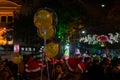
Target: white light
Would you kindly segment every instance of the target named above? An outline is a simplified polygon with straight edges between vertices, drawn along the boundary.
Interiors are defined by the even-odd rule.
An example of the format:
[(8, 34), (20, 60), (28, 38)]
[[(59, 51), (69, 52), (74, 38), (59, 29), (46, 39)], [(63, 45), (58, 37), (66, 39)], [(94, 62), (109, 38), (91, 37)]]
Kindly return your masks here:
[(66, 44), (65, 49), (69, 49), (69, 46), (67, 45)]
[(8, 40), (8, 45), (12, 45), (13, 43), (13, 39), (9, 41)]
[(24, 48), (22, 46), (21, 50), (24, 51)]
[(5, 30), (6, 30), (6, 28), (2, 28)]
[(105, 7), (104, 3), (103, 5), (102, 3), (101, 7)]
[(39, 50), (39, 52), (42, 52), (42, 50)]
[[(88, 34), (87, 36), (81, 37), (80, 36), (80, 40), (78, 41), (90, 44), (95, 44), (99, 41), (96, 41), (96, 39), (98, 35), (94, 34), (96, 35), (92, 35)], [(115, 43), (119, 43), (120, 39), (120, 33), (115, 32), (117, 33), (113, 34), (114, 33), (108, 33), (109, 40), (107, 42), (111, 43), (111, 44)]]
[(86, 31), (82, 31), (83, 35), (85, 32)]
[(44, 48), (44, 46), (41, 47)]
[(35, 48), (33, 48), (33, 51), (35, 51)]
[(25, 48), (25, 51), (28, 51), (28, 48)]
[(29, 48), (28, 47), (29, 51), (33, 51), (31, 50), (33, 49)]

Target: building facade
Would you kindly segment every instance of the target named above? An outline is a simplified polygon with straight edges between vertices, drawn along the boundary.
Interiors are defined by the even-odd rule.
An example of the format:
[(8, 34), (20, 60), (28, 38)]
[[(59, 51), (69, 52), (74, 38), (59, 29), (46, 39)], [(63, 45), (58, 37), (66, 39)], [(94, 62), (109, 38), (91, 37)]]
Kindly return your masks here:
[(14, 44), (14, 21), (16, 17), (20, 12), (21, 5), (18, 4), (14, 2), (6, 0), (0, 0), (0, 52), (1, 58), (5, 58), (3, 59), (7, 58), (7, 59), (11, 58), (10, 55), (14, 52), (10, 50), (13, 48), (11, 46), (15, 45)]

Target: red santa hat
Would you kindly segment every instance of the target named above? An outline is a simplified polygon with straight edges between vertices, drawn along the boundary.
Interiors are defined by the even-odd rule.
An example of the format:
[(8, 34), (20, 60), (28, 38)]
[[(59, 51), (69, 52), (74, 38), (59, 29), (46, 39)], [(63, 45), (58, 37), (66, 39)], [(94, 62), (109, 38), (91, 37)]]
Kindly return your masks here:
[(81, 63), (83, 58), (81, 57), (78, 58), (70, 58), (66, 60), (66, 65), (67, 63), (68, 68), (70, 71), (74, 71), (77, 66), (80, 70), (82, 68), (79, 68), (83, 66), (79, 65), (80, 61)]
[(31, 57), (30, 57), (25, 65), (25, 71), (28, 72), (36, 72), (40, 70), (41, 69), (41, 65), (42, 63), (38, 61)]

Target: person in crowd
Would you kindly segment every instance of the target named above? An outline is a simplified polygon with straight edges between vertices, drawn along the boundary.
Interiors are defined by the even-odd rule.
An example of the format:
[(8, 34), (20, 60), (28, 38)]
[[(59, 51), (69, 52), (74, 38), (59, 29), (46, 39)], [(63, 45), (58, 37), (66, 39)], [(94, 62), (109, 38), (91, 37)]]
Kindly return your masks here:
[[(33, 58), (33, 57), (29, 57), (28, 60), (26, 61), (26, 63), (25, 63), (25, 72), (29, 78), (34, 80), (40, 80), (41, 78), (45, 78), (45, 75), (43, 73), (44, 72), (44, 69), (47, 66), (43, 64), (43, 62), (39, 61), (36, 58)], [(41, 77), (41, 76), (43, 76)], [(44, 77), (43, 77), (44, 76)]]
[(92, 62), (90, 57), (85, 57), (84, 60), (85, 69), (82, 75), (82, 80), (88, 80), (88, 69), (92, 66)]
[(8, 61), (6, 59), (4, 62), (3, 60), (0, 64), (0, 80), (15, 80), (15, 79), (11, 70), (10, 69), (8, 63), (7, 65)]
[(112, 67), (112, 68), (110, 72), (110, 75), (109, 78), (110, 76), (109, 80), (120, 80), (120, 59), (119, 58), (115, 58), (111, 61)]
[(85, 69), (85, 64), (81, 61), (85, 58), (81, 57), (76, 57), (78, 58), (70, 58), (66, 60), (66, 64), (71, 73), (73, 73), (74, 79), (75, 80), (82, 80), (82, 74), (84, 73)]
[(108, 57), (104, 57), (102, 60), (100, 65), (102, 66), (104, 70), (104, 74), (105, 80), (110, 80), (110, 76), (109, 78), (111, 69), (112, 68), (111, 63), (111, 59)]
[[(52, 75), (52, 79), (50, 80), (74, 80), (73, 75), (67, 70), (66, 69), (68, 68), (65, 68), (66, 67), (64, 63), (57, 62), (55, 65), (55, 68), (53, 68), (52, 73), (51, 77)], [(64, 65), (64, 68), (63, 67)]]
[(99, 56), (98, 58), (97, 56), (93, 58), (92, 66), (88, 69), (88, 80), (104, 80), (104, 70), (102, 66), (101, 67), (99, 60)]

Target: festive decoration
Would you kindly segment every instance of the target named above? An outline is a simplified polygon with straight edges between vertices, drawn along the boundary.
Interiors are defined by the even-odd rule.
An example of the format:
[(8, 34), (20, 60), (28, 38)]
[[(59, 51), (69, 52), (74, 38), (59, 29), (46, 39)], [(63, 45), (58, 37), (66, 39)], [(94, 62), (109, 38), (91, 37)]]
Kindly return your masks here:
[(81, 42), (91, 44), (96, 44), (97, 43), (96, 39), (97, 35), (96, 34), (92, 36), (93, 35), (88, 34), (88, 35), (84, 37), (80, 37), (79, 42)]
[(64, 53), (64, 59), (68, 59), (69, 57), (70, 50), (69, 49), (70, 45), (69, 42), (66, 42)]
[(20, 54), (15, 54), (12, 58), (12, 62), (16, 64), (18, 64), (22, 62), (23, 58)]
[[(47, 44), (47, 47), (46, 44), (46, 40), (50, 39), (54, 36), (55, 32), (55, 28), (54, 28), (56, 21), (56, 16), (52, 10), (48, 9), (44, 8), (46, 9), (41, 9), (36, 12), (34, 16), (34, 23), (37, 28), (40, 35), (40, 37), (44, 39), (44, 45), (45, 47), (44, 52), (45, 52), (47, 56), (44, 56), (44, 54), (42, 59), (44, 62), (44, 57), (47, 57), (45, 58), (50, 57), (55, 57), (58, 52), (58, 45), (53, 43)], [(47, 60), (46, 62), (47, 66), (48, 79), (49, 77), (49, 69), (48, 68), (49, 68), (48, 65)], [(42, 79), (42, 75), (41, 73), (41, 77)], [(42, 74), (42, 69), (41, 72)]]
[(19, 53), (20, 47), (21, 46), (17, 43), (15, 43), (14, 46), (14, 53)]
[(6, 45), (7, 44), (7, 40), (5, 35), (7, 31), (6, 29), (2, 27), (1, 29), (0, 27), (0, 45)]
[(46, 36), (46, 39), (51, 39), (52, 37), (53, 35), (54, 37), (55, 31), (55, 27), (54, 29), (55, 24), (57, 21), (56, 20), (56, 16), (54, 12), (50, 9), (48, 9), (44, 8), (46, 9), (41, 9), (36, 12), (34, 16), (34, 23), (38, 30), (40, 37), (44, 39)]
[[(12, 29), (9, 29), (6, 25), (2, 25), (1, 27), (0, 25), (0, 45), (8, 45), (6, 44), (10, 45), (13, 44), (13, 40), (12, 42), (13, 39), (11, 35), (9, 34), (10, 35), (6, 34), (9, 32), (7, 31), (12, 31)], [(8, 39), (9, 37), (9, 41)]]
[(99, 42), (101, 42), (101, 46), (105, 46), (105, 41), (106, 43), (109, 39), (108, 36), (104, 35), (101, 35), (97, 36), (96, 40)]
[(34, 16), (34, 23), (37, 28), (44, 27), (46, 28), (46, 24), (52, 25), (52, 18), (53, 20), (52, 16), (52, 12), (51, 14), (48, 10), (42, 9), (38, 11), (37, 11)]
[(59, 45), (57, 43), (51, 42), (47, 44), (46, 47), (45, 52), (48, 57), (52, 58), (56, 56), (58, 54), (59, 50)]
[[(81, 42), (91, 44), (97, 44), (99, 42), (95, 39), (97, 39), (97, 36), (100, 36), (96, 34), (92, 35), (88, 34), (87, 36), (81, 37), (80, 36), (79, 42)], [(107, 37), (110, 39), (106, 41), (109, 42), (111, 44), (118, 43), (120, 39), (120, 33), (115, 32), (117, 33), (113, 34), (114, 33), (108, 33)]]
[(108, 36), (104, 35), (100, 35), (97, 37), (97, 41), (100, 42), (105, 42), (109, 40)]
[(116, 33), (118, 32), (114, 33), (116, 34), (108, 33), (110, 40), (108, 42), (112, 44), (114, 43), (118, 43), (120, 39), (120, 33)]

